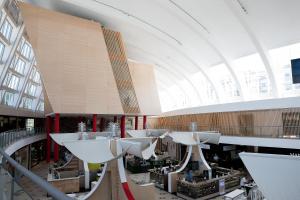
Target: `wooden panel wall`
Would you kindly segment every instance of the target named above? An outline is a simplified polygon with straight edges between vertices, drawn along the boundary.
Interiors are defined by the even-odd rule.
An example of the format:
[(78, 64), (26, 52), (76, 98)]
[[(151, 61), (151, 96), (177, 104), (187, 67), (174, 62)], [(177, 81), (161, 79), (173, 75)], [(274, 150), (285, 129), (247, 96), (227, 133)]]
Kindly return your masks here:
[(109, 114), (123, 114), (123, 111), (107, 50), (101, 26), (95, 22), (64, 14), (47, 10), (23, 3), (20, 3), (20, 7), (28, 35), (36, 56), (37, 63), (52, 110), (56, 113)]
[(140, 110), (142, 115), (160, 115), (161, 113), (161, 109), (160, 104), (157, 87), (155, 79), (154, 70), (152, 65), (149, 65), (141, 63), (132, 62), (128, 61), (130, 73), (132, 78), (133, 84), (139, 104)]
[[(198, 126), (198, 130), (219, 130), (222, 134), (227, 135), (259, 136), (276, 137), (286, 135), (300, 135), (300, 130), (298, 127), (300, 124), (300, 118), (296, 118), (300, 115), (300, 108), (288, 108), (286, 109), (262, 110), (233, 112), (213, 113), (201, 114), (183, 115), (164, 117), (153, 117), (148, 119), (149, 124), (151, 128), (167, 128), (173, 130), (184, 131), (188, 131), (191, 122), (197, 122)], [(288, 125), (285, 125), (285, 130), (284, 127), (283, 120), (286, 113), (290, 113), (291, 117), (289, 117), (294, 119), (289, 121)]]

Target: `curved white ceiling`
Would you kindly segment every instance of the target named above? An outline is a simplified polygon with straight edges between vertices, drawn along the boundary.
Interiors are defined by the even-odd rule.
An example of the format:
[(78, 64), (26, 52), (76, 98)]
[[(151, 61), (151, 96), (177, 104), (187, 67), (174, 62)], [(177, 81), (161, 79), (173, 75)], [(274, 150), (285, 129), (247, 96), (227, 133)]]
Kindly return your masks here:
[[(249, 100), (244, 95), (245, 85), (241, 82), (241, 78), (235, 69), (234, 60), (252, 54), (258, 54), (264, 66), (271, 89), (270, 98), (280, 97), (273, 64), (268, 52), (271, 49), (298, 42), (300, 41), (300, 11), (300, 0), (294, 0), (285, 1), (279, 0), (163, 0), (44, 0), (26, 0), (29, 2), (50, 9), (97, 21), (109, 28), (121, 32), (126, 46), (128, 58), (139, 61), (154, 64), (156, 69), (159, 90), (165, 92), (175, 84), (186, 95), (196, 99), (197, 104), (190, 104), (190, 106), (200, 106), (207, 96), (201, 90), (201, 86), (192, 81), (191, 77), (196, 73), (202, 73), (207, 82), (216, 93), (220, 104), (225, 97), (215, 88), (219, 87), (213, 76), (209, 71), (211, 67), (221, 64), (229, 71), (233, 84), (238, 91), (238, 100)], [(188, 91), (193, 91), (193, 95)]]

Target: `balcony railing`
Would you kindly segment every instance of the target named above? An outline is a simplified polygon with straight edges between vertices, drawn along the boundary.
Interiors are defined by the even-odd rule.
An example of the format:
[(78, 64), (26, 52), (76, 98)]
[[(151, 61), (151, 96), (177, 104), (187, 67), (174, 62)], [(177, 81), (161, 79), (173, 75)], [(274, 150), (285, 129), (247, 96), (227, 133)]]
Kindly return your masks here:
[[(258, 137), (275, 138), (282, 138), (299, 139), (300, 137), (300, 126), (232, 126), (222, 126), (202, 125), (198, 126), (198, 131), (218, 131), (223, 134), (221, 135), (236, 136)], [(190, 125), (188, 124), (184, 125), (178, 124), (173, 124), (169, 125), (160, 125), (154, 128), (170, 129), (168, 130), (175, 131), (189, 131), (190, 129)]]
[(0, 133), (0, 148), (4, 149), (15, 142), (21, 139), (28, 138), (26, 137), (31, 137), (36, 135), (45, 134), (45, 132), (43, 128), (26, 128), (22, 129), (17, 129), (11, 130), (4, 132)]
[(17, 129), (4, 132), (0, 133), (0, 179), (0, 199), (32, 199), (20, 186), (18, 183), (21, 176), (26, 176), (34, 185), (39, 187), (46, 192), (50, 196), (54, 199), (63, 200), (71, 200), (71, 198), (67, 196), (42, 178), (31, 172), (9, 156), (4, 149), (10, 145), (20, 140), (24, 139), (38, 135), (45, 134), (44, 129), (40, 128), (30, 129)]

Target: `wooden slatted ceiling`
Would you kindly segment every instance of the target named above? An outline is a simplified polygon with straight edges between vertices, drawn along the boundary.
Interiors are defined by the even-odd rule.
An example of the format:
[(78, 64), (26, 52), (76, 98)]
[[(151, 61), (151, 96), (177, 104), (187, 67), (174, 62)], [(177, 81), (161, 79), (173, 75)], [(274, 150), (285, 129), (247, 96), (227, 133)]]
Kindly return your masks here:
[(103, 30), (104, 36), (108, 51), (116, 83), (118, 88), (119, 94), (123, 109), (125, 114), (139, 114), (140, 110), (139, 105), (133, 85), (126, 56), (125, 51), (120, 33), (110, 30), (104, 28)]

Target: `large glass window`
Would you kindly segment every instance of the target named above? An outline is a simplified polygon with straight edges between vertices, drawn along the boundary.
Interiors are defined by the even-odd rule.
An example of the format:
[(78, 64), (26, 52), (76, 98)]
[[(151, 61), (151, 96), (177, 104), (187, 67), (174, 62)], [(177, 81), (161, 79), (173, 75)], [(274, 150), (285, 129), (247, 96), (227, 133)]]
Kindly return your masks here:
[(38, 83), (40, 83), (40, 75), (36, 68), (37, 67), (33, 67), (32, 71), (30, 75), (30, 79), (35, 82)]
[(276, 81), (278, 81), (278, 86), (279, 92), (283, 97), (298, 96), (300, 95), (300, 84), (293, 84), (292, 78), (291, 67), (291, 60), (293, 59), (300, 58), (300, 43), (290, 45), (283, 47), (270, 50), (269, 53), (274, 65), (274, 70), (276, 77)]
[(165, 90), (161, 91), (159, 91), (159, 96), (162, 112), (165, 112), (176, 109), (176, 104), (174, 102), (175, 97), (171, 96), (173, 95), (171, 94)]
[(201, 97), (197, 96), (201, 94), (197, 94), (198, 92), (187, 80), (183, 80), (179, 82), (180, 87), (183, 89), (188, 96), (188, 98), (186, 104), (185, 103), (184, 107), (194, 107), (200, 105), (201, 101)]
[(10, 106), (13, 106), (15, 101), (15, 94), (11, 93), (6, 91), (3, 96), (3, 101), (2, 99), (3, 104)]
[(267, 98), (271, 97), (271, 87), (269, 79), (266, 70), (262, 61), (259, 55), (258, 54), (254, 54), (249, 56), (243, 57), (238, 59), (233, 62), (234, 68), (236, 72), (242, 87), (244, 94), (245, 99), (248, 100), (254, 100)]
[(190, 78), (191, 81), (197, 88), (201, 93), (202, 100), (202, 104), (205, 105), (214, 104), (218, 102), (216, 92), (213, 87), (210, 83), (204, 76), (201, 72), (200, 72), (193, 74)]
[(12, 33), (13, 28), (9, 21), (6, 19), (5, 19), (1, 27), (0, 32), (8, 41), (10, 41)]
[(212, 80), (216, 85), (218, 92), (219, 93), (221, 97), (220, 99), (221, 103), (233, 102), (234, 101), (240, 100), (240, 93), (233, 78), (231, 74), (225, 65), (226, 64), (220, 64), (209, 68), (209, 74)]
[(31, 55), (31, 47), (26, 41), (23, 45), (21, 52), (22, 55), (28, 59), (30, 59)]
[(12, 89), (17, 90), (18, 88), (19, 83), (20, 79), (19, 77), (11, 73), (8, 73), (5, 78), (4, 83), (4, 85)]
[(28, 109), (32, 110), (33, 108), (33, 100), (29, 98), (25, 97), (23, 97), (21, 101), (20, 107), (27, 109)]
[(36, 95), (37, 86), (29, 82), (26, 87), (25, 92), (25, 93), (29, 95), (34, 96)]
[(190, 100), (188, 95), (181, 86), (181, 84), (171, 86), (162, 91), (159, 91), (160, 98), (162, 109), (163, 111), (167, 111), (171, 110), (180, 109), (188, 107), (190, 107)]
[(26, 63), (20, 58), (18, 58), (15, 64), (15, 68), (14, 66), (15, 71), (16, 71), (21, 74), (24, 75), (25, 67)]
[(44, 102), (40, 101), (42, 102), (39, 102), (37, 109), (37, 111), (39, 111), (43, 112), (44, 110)]

